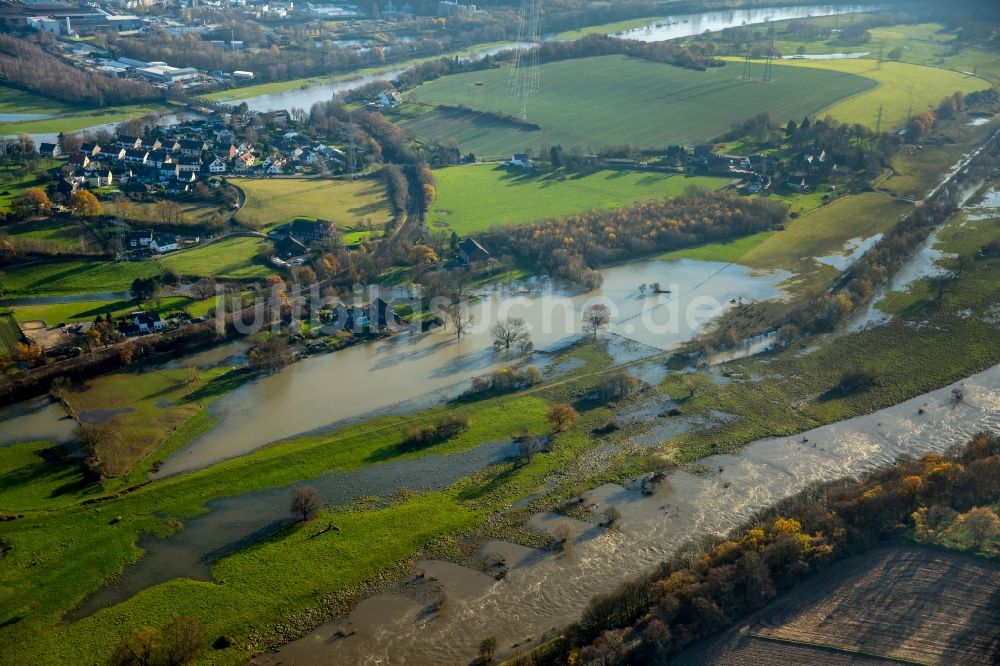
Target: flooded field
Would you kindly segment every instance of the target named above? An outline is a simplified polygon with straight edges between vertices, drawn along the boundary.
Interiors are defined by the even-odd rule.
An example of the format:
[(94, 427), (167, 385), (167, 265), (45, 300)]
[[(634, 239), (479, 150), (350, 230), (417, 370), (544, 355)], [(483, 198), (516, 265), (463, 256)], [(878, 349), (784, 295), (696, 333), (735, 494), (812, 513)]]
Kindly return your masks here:
[[(757, 510), (798, 491), (811, 482), (829, 480), (889, 464), (901, 455), (919, 455), (963, 443), (979, 430), (1000, 428), (1000, 365), (963, 381), (965, 401), (955, 403), (949, 386), (872, 414), (821, 427), (794, 437), (762, 440), (749, 444), (740, 455), (714, 456), (701, 461), (706, 473), (697, 475), (678, 470), (670, 474), (654, 496), (643, 495), (638, 479), (627, 487), (607, 485), (590, 492), (587, 500), (594, 505), (596, 519), (587, 523), (543, 513), (532, 517), (532, 525), (551, 531), (559, 524), (571, 524), (575, 535), (572, 553), (563, 556), (502, 542), (486, 543), (482, 554), (504, 556), (510, 571), (501, 582), (453, 565), (421, 563), (416, 572), (432, 573), (448, 602), (442, 613), (427, 613), (421, 604), (404, 601), (398, 589), (364, 601), (352, 614), (256, 660), (257, 664), (416, 664), (467, 663), (476, 653), (478, 642), (488, 635), (498, 636), (500, 654), (541, 641), (547, 634), (576, 619), (591, 596), (615, 588), (625, 577), (653, 567), (690, 539), (709, 534), (721, 534), (739, 525)], [(611, 531), (598, 525), (599, 512), (610, 505), (621, 511), (620, 526)]]
[[(374, 413), (402, 413), (452, 397), (466, 389), (471, 378), (520, 359), (516, 353), (493, 350), (490, 326), (501, 318), (521, 317), (528, 323), (536, 349), (552, 349), (581, 336), (581, 312), (588, 303), (604, 302), (612, 309), (616, 342), (610, 349), (619, 363), (635, 357), (637, 344), (645, 349), (638, 354), (651, 355), (674, 347), (698, 334), (708, 322), (742, 298), (744, 302), (781, 296), (778, 285), (789, 274), (781, 272), (756, 272), (739, 266), (685, 259), (677, 261), (645, 260), (603, 270), (604, 285), (590, 293), (543, 292), (514, 294), (488, 290), (472, 308), (473, 326), (459, 341), (450, 329), (400, 335), (311, 358), (243, 386), (218, 400), (211, 408), (220, 424), (178, 453), (166, 459), (158, 474), (163, 476), (198, 468), (219, 460), (244, 454), (271, 442), (333, 426)], [(671, 293), (640, 292), (640, 285), (658, 282)], [(544, 356), (537, 355), (531, 362), (544, 365)]]
[[(210, 563), (285, 528), (294, 522), (288, 511), (291, 485), (212, 500), (207, 503), (207, 512), (185, 521), (183, 529), (164, 540), (147, 534), (137, 544), (146, 552), (139, 562), (126, 568), (122, 574), (91, 597), (71, 615), (72, 619), (86, 616), (108, 605), (120, 602), (148, 587), (178, 577), (212, 581)], [(516, 447), (507, 441), (487, 443), (467, 451), (446, 455), (436, 455), (367, 467), (354, 471), (333, 473), (309, 480), (309, 485), (321, 493), (326, 507), (341, 506), (369, 496), (387, 497), (402, 489), (425, 491), (440, 489), (489, 465), (508, 459), (516, 454)]]
[(58, 443), (68, 442), (73, 439), (77, 422), (68, 416), (62, 405), (45, 396), (0, 408), (0, 446), (21, 442), (46, 440)]

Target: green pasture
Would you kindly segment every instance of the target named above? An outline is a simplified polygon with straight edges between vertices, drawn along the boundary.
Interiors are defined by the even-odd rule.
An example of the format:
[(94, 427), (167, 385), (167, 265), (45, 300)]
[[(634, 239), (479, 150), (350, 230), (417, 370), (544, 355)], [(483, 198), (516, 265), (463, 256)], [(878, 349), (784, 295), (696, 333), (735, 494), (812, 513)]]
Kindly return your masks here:
[(440, 169), (435, 172), (437, 196), (429, 214), (431, 227), (449, 229), (463, 235), (484, 231), (496, 225), (517, 224), (548, 218), (575, 214), (589, 210), (625, 207), (643, 201), (677, 196), (693, 185), (710, 191), (726, 184), (730, 179), (714, 177), (686, 177), (680, 174), (628, 171), (601, 171), (587, 175), (542, 173), (489, 164)]
[[(739, 66), (731, 65), (702, 72), (619, 56), (604, 56), (549, 63), (539, 67), (540, 90), (528, 102), (528, 122), (538, 125), (539, 129), (477, 112), (497, 112), (514, 116), (518, 113), (518, 100), (507, 91), (507, 70), (495, 69), (448, 76), (422, 85), (409, 93), (409, 99), (420, 104), (403, 108), (403, 126), (420, 140), (446, 143), (455, 138), (463, 152), (500, 157), (557, 143), (568, 149), (597, 148), (628, 143), (643, 146), (690, 145), (713, 138), (731, 128), (732, 124), (763, 112), (780, 119), (799, 118), (819, 112), (837, 102), (875, 87), (874, 81), (851, 73), (775, 65), (774, 81), (741, 80)], [(472, 109), (438, 109), (439, 105)]]

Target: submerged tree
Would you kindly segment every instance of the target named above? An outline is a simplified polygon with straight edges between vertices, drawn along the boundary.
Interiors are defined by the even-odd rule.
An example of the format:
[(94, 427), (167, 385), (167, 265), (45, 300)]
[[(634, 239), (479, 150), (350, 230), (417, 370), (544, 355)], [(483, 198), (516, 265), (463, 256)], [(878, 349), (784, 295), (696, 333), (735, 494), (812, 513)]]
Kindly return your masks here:
[(609, 327), (611, 320), (611, 310), (607, 305), (598, 303), (588, 306), (583, 312), (583, 328), (584, 332), (592, 333), (595, 341), (599, 332)]
[(493, 345), (498, 348), (503, 348), (508, 351), (511, 346), (529, 338), (529, 336), (526, 322), (521, 317), (511, 317), (506, 319), (499, 321), (492, 327), (493, 341)]

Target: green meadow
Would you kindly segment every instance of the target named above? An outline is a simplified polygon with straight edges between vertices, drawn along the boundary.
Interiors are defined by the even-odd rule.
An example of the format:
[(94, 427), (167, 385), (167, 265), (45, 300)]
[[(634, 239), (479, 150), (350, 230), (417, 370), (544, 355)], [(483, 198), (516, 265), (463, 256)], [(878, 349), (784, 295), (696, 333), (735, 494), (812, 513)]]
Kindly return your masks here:
[(715, 189), (727, 183), (729, 179), (714, 177), (686, 177), (680, 174), (625, 171), (602, 171), (585, 175), (570, 174), (563, 176), (486, 164), (439, 169), (435, 173), (438, 194), (428, 216), (432, 227), (452, 230), (461, 235), (485, 231), (496, 225), (517, 224), (552, 217), (576, 214), (587, 210), (625, 207), (637, 202), (676, 196), (693, 186), (705, 189)]
[[(503, 156), (548, 144), (559, 144), (568, 149), (591, 149), (627, 143), (643, 146), (690, 145), (708, 140), (730, 129), (732, 124), (763, 112), (780, 119), (810, 116), (844, 99), (873, 88), (876, 82), (853, 73), (775, 65), (772, 82), (741, 81), (739, 66), (730, 65), (701, 72), (620, 56), (604, 56), (549, 63), (539, 67), (540, 90), (528, 102), (528, 122), (540, 126), (540, 130), (479, 112), (496, 112), (513, 116), (518, 113), (518, 102), (507, 90), (507, 70), (495, 69), (449, 76), (424, 84), (408, 94), (410, 100), (419, 104), (403, 108), (403, 126), (421, 140), (445, 143), (455, 138), (464, 152), (473, 152), (479, 157)], [(439, 109), (440, 105), (470, 109)]]

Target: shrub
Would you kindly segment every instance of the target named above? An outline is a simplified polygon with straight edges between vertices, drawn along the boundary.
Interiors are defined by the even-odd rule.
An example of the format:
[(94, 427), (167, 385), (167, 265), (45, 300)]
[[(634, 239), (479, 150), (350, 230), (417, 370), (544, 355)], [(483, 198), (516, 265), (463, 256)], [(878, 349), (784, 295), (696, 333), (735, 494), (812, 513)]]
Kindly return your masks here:
[(471, 425), (471, 418), (463, 412), (456, 412), (445, 416), (434, 423), (421, 427), (406, 426), (403, 431), (403, 447), (411, 449), (420, 449), (452, 438), (468, 429)]

